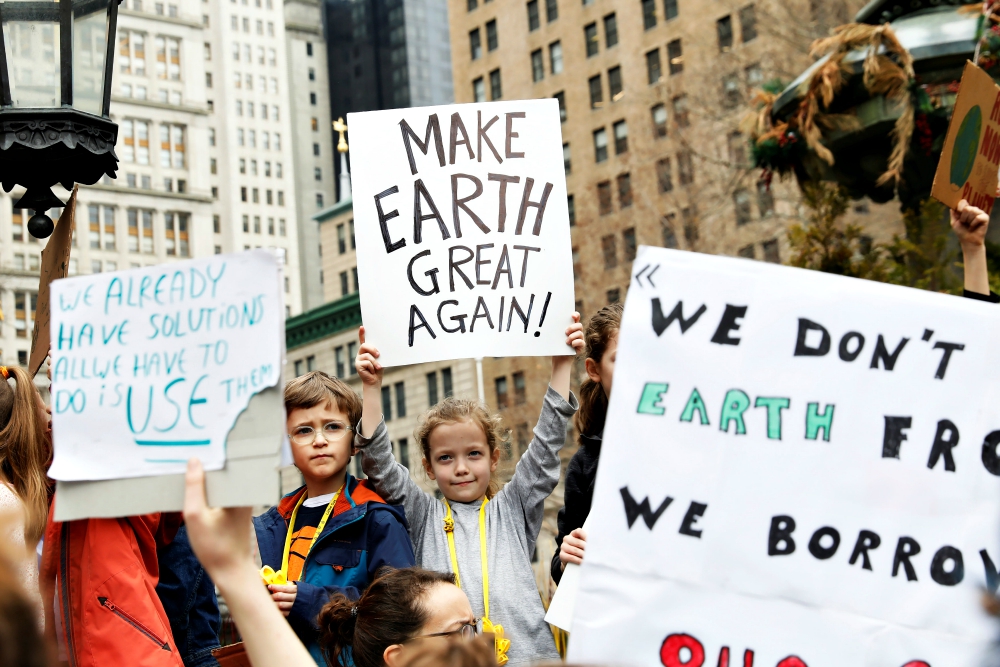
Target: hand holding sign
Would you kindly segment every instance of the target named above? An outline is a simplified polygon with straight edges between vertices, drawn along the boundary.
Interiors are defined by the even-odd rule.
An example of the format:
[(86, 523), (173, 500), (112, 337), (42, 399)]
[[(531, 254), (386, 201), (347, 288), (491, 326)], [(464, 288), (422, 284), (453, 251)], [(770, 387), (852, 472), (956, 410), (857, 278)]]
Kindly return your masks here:
[(950, 211), (952, 228), (958, 238), (963, 252), (965, 281), (965, 290), (985, 295), (990, 293), (988, 270), (985, 246), (985, 239), (989, 223), (989, 215), (979, 208), (970, 205), (963, 198), (956, 207)]

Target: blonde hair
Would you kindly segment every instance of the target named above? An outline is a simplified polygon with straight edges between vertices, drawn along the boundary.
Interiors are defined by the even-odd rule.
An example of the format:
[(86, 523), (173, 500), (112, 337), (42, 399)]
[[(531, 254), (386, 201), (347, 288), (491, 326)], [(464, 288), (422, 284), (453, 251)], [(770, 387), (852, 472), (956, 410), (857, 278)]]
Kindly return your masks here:
[[(609, 344), (618, 335), (624, 305), (619, 302), (604, 307), (593, 316), (588, 323), (585, 331), (586, 357), (599, 364)], [(597, 435), (603, 431), (608, 404), (608, 399), (601, 384), (585, 377), (580, 386), (580, 407), (575, 418), (577, 429), (581, 435)]]
[(51, 443), (45, 432), (45, 425), (39, 413), (37, 390), (30, 375), (24, 369), (17, 367), (6, 367), (8, 378), (15, 380), (12, 388), (7, 380), (0, 374), (0, 480), (7, 483), (25, 506), (25, 538), (28, 545), (35, 545), (43, 534), (47, 519), (49, 500), (48, 492), (49, 488), (46, 472), (51, 452)]
[[(430, 435), (438, 426), (466, 421), (470, 421), (481, 428), (485, 436), (491, 457), (497, 449), (503, 449), (507, 447), (508, 432), (503, 426), (502, 418), (498, 415), (491, 414), (485, 405), (475, 400), (450, 397), (440, 402), (424, 414), (414, 433), (414, 437), (421, 449), (426, 462), (430, 463)], [(499, 491), (499, 483), (492, 473), (486, 496), (492, 499)]]

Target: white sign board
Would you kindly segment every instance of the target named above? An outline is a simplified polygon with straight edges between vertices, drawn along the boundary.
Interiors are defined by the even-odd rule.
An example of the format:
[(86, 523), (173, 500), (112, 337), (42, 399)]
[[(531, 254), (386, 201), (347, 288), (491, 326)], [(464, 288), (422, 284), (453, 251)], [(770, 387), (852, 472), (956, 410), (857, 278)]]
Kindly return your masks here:
[(998, 627), (979, 607), (981, 591), (997, 587), (1000, 558), (1000, 417), (996, 370), (1000, 365), (1000, 308), (962, 298), (751, 261), (641, 247), (624, 311), (614, 380), (568, 659), (588, 663), (687, 667), (751, 665), (758, 667), (975, 667)]
[(572, 256), (558, 102), (548, 99), (412, 108), (349, 114), (352, 184), (362, 313), (367, 339), (379, 348), (382, 363), (389, 366), (448, 359), (489, 356), (566, 354), (565, 335), (574, 307)]
[(55, 456), (49, 475), (60, 481), (101, 480), (182, 473), (189, 457), (198, 456), (209, 471), (225, 466), (227, 434), (255, 394), (280, 383), (284, 334), (284, 307), (278, 256), (266, 249), (110, 273), (102, 273), (55, 281), (51, 287), (52, 411)]

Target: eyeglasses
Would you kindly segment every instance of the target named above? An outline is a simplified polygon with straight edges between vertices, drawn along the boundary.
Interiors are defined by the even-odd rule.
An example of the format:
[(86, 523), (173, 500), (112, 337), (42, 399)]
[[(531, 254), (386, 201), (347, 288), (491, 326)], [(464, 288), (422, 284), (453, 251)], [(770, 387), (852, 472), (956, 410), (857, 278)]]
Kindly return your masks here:
[[(325, 441), (329, 443), (337, 443), (343, 440), (353, 428), (339, 421), (335, 421), (324, 424), (322, 432)], [(303, 425), (295, 428), (289, 435), (290, 439), (298, 445), (305, 446), (313, 444), (316, 439), (317, 431), (312, 427), (307, 425)]]
[(475, 638), (479, 633), (478, 624), (480, 619), (476, 619), (473, 623), (468, 623), (453, 631), (420, 635), (410, 639), (416, 639), (438, 637), (460, 637), (465, 640), (470, 640)]

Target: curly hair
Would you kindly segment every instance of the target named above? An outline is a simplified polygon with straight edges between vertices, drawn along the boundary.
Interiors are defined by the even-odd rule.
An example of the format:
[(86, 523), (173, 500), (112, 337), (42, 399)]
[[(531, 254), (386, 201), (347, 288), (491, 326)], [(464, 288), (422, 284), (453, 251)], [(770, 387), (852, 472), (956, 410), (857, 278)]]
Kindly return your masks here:
[[(486, 438), (491, 457), (498, 448), (502, 450), (508, 446), (509, 433), (503, 426), (502, 416), (491, 414), (485, 405), (475, 400), (449, 397), (434, 406), (423, 416), (414, 433), (415, 439), (421, 448), (425, 462), (430, 462), (430, 435), (438, 426), (466, 421), (471, 421), (481, 428)], [(499, 491), (499, 483), (491, 473), (491, 479), (486, 494), (491, 500)]]

